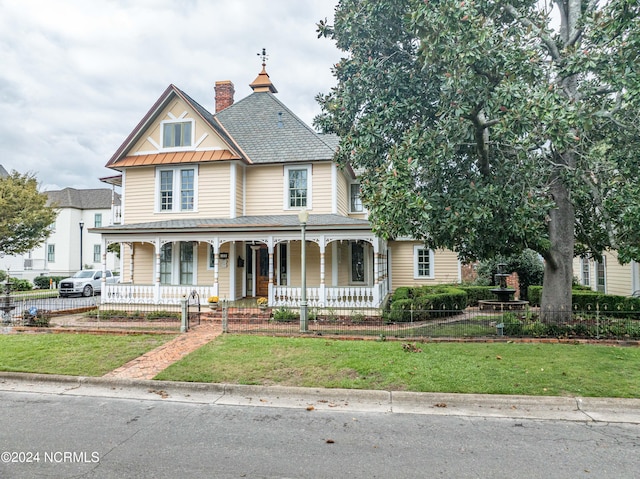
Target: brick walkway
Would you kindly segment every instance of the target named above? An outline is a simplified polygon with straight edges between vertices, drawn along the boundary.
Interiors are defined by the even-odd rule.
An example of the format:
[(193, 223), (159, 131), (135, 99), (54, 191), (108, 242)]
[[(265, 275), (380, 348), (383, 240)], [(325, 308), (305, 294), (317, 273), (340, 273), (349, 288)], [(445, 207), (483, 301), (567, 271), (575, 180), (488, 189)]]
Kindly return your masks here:
[(194, 327), (186, 333), (181, 334), (176, 338), (108, 373), (103, 377), (118, 378), (141, 379), (152, 379), (160, 372), (175, 362), (181, 359), (188, 354), (214, 339), (221, 333), (221, 327), (220, 323), (206, 322)]

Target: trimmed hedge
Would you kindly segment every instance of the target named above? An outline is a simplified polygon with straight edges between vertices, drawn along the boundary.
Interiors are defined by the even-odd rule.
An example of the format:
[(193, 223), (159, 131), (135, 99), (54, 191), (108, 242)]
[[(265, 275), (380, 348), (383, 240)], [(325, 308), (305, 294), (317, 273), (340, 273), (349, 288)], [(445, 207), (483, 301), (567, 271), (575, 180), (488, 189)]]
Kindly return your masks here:
[(65, 276), (39, 276), (35, 278), (33, 282), (36, 288), (41, 289), (49, 289), (50, 285), (50, 279), (56, 286), (61, 280), (65, 278)]
[(466, 292), (467, 296), (467, 306), (477, 306), (480, 300), (492, 300), (496, 299), (496, 295), (490, 291), (497, 286), (486, 286), (464, 285), (456, 285), (455, 287), (462, 290)]
[[(572, 289), (572, 306), (574, 311), (597, 311), (610, 313), (617, 312), (621, 312), (638, 311), (640, 314), (640, 298), (606, 294), (591, 290), (587, 290), (583, 288)], [(528, 293), (529, 300), (532, 305), (539, 306), (542, 292), (542, 286), (530, 286)]]
[(405, 287), (399, 288), (394, 292), (389, 312), (386, 319), (393, 322), (423, 321), (431, 318), (446, 316), (464, 310), (467, 305), (467, 293), (462, 289), (448, 285), (439, 285), (437, 286)]

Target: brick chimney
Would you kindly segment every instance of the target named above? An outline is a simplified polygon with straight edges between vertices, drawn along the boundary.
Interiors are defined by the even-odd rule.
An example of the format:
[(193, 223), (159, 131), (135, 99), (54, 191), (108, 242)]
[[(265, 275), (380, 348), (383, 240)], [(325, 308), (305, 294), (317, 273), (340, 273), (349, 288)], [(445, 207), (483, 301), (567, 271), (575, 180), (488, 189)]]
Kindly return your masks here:
[(234, 94), (235, 90), (232, 82), (228, 80), (223, 81), (217, 81), (215, 84), (215, 112), (217, 113), (222, 110), (230, 106), (234, 103)]

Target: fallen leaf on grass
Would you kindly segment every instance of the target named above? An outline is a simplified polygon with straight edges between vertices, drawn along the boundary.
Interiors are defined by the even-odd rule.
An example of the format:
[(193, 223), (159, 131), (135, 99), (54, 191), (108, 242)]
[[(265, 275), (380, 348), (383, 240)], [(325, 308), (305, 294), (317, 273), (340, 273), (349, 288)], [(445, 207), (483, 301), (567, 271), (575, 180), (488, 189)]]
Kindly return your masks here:
[(435, 407), (442, 408), (446, 408), (447, 406), (447, 404), (445, 403), (438, 403), (434, 404)]
[(501, 360), (503, 358), (499, 355), (497, 355), (496, 358), (497, 360)]
[(336, 442), (332, 439), (326, 439), (325, 443), (326, 442), (328, 444), (333, 444)]
[(313, 411), (315, 409), (313, 405), (308, 405), (310, 406), (307, 406), (306, 410), (309, 411)]

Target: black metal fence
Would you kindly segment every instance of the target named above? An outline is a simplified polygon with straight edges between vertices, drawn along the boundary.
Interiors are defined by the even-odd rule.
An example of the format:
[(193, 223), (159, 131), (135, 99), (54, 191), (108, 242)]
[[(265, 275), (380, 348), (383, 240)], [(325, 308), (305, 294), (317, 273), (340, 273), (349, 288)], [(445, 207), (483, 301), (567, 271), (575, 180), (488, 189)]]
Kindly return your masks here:
[[(479, 338), (540, 338), (640, 340), (640, 311), (611, 310), (597, 304), (576, 307), (571, 311), (542, 311), (538, 308), (527, 306), (517, 310), (507, 310), (477, 307), (460, 309), (394, 310), (351, 308), (309, 308), (307, 324), (301, 324), (299, 308), (275, 308), (259, 307), (253, 302), (242, 301), (235, 303), (222, 302), (216, 307), (201, 307), (199, 297), (187, 298), (188, 327), (196, 327), (201, 321), (221, 325), (223, 331), (230, 333), (283, 335), (300, 334), (373, 338)], [(113, 306), (100, 306), (100, 297), (81, 297), (59, 298), (54, 290), (0, 295), (1, 324), (16, 326), (53, 326), (84, 329), (95, 328), (180, 331), (182, 311), (180, 305), (133, 304)]]
[(358, 309), (310, 308), (306, 326), (300, 323), (299, 310), (290, 308), (273, 308), (266, 310), (243, 308), (229, 308), (226, 315), (221, 313), (219, 318), (225, 332), (246, 334), (257, 333), (278, 335), (303, 334), (334, 336), (393, 338), (548, 338), (640, 340), (640, 311), (602, 311), (598, 309), (579, 311), (548, 311), (543, 314), (538, 308), (528, 308), (518, 311), (485, 310), (476, 307), (459, 310), (440, 310), (410, 311), (400, 315), (395, 311), (372, 309)]

